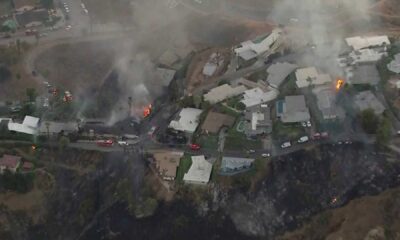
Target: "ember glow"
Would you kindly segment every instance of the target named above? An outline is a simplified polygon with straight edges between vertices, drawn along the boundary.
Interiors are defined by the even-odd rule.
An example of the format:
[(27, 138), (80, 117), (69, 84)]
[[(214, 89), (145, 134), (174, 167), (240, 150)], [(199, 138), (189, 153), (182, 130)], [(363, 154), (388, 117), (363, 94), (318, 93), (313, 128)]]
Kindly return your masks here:
[(150, 104), (144, 108), (143, 112), (143, 116), (144, 118), (148, 117), (151, 113), (152, 109), (152, 104)]
[(342, 79), (338, 79), (336, 83), (336, 90), (340, 90), (343, 86), (344, 84), (344, 80)]

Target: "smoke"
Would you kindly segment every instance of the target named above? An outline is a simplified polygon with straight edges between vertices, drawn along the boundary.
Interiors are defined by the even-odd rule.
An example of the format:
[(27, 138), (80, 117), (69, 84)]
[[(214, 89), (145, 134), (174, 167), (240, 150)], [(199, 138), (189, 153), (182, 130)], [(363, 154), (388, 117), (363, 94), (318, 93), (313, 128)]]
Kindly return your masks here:
[(366, 29), (370, 26), (372, 20), (368, 10), (373, 4), (374, 0), (336, 0), (332, 1), (318, 0), (304, 0), (300, 1), (292, 0), (284, 0), (275, 2), (269, 18), (278, 23), (286, 25), (288, 30), (288, 39), (291, 44), (300, 48), (313, 46), (312, 54), (305, 54), (300, 61), (305, 65), (317, 66), (325, 70), (331, 74), (337, 74), (342, 71), (336, 65), (336, 58), (341, 52), (344, 46), (344, 38), (351, 36), (356, 32)]
[(132, 25), (134, 29), (133, 33), (124, 39), (123, 44), (117, 48), (117, 53), (115, 59), (114, 68), (118, 76), (118, 83), (120, 91), (119, 97), (111, 113), (108, 123), (111, 125), (128, 117), (128, 116), (138, 120), (142, 117), (144, 107), (151, 103), (164, 92), (163, 86), (160, 76), (156, 74), (157, 64), (157, 58), (166, 50), (172, 48), (179, 49), (180, 45), (188, 42), (185, 30), (185, 20), (188, 17), (178, 9), (172, 8), (168, 8), (166, 1), (156, 0), (150, 0), (148, 1), (134, 1), (131, 7), (133, 8)]

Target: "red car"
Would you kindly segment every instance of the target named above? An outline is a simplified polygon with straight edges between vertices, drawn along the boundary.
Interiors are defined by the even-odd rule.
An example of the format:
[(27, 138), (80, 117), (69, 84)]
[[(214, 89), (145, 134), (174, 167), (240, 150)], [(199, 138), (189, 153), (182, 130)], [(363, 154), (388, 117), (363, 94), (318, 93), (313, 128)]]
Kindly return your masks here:
[(114, 143), (113, 140), (109, 139), (110, 140), (100, 140), (96, 141), (96, 144), (101, 147), (112, 147)]
[(190, 149), (193, 150), (200, 150), (200, 145), (196, 144), (190, 144)]

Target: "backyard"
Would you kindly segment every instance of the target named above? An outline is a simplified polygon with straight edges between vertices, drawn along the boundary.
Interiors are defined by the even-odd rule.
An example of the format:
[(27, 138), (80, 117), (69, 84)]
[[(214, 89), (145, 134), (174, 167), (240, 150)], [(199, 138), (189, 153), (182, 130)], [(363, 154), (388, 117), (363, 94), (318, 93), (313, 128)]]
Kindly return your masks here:
[(225, 148), (229, 150), (240, 150), (244, 151), (252, 149), (260, 149), (262, 146), (262, 142), (259, 140), (252, 140), (248, 139), (246, 135), (244, 133), (240, 132), (237, 131), (237, 125), (241, 123), (239, 121), (233, 128), (228, 131), (226, 138), (225, 144)]
[(180, 161), (179, 167), (178, 167), (177, 171), (176, 180), (178, 183), (182, 183), (183, 181), (184, 174), (187, 173), (192, 163), (191, 156), (189, 155), (184, 155), (184, 156)]

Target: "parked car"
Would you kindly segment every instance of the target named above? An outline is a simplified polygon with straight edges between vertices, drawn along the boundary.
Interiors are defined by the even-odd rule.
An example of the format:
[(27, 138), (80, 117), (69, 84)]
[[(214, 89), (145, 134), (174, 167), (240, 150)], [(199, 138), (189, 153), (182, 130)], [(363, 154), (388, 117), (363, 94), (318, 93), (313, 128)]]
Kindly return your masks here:
[(327, 132), (322, 132), (321, 135), (321, 137), (325, 139), (328, 138), (329, 138), (329, 133)]
[(321, 134), (319, 133), (315, 133), (312, 137), (313, 140), (317, 140), (321, 139)]
[(156, 126), (155, 126), (151, 127), (151, 128), (148, 133), (149, 136), (152, 136), (154, 133), (156, 129)]
[(303, 122), (301, 123), (302, 127), (306, 128), (307, 127), (307, 123), (305, 122)]
[(248, 150), (248, 153), (255, 153), (256, 151), (252, 149)]
[(281, 144), (281, 147), (282, 149), (291, 147), (291, 143), (288, 141), (289, 142), (285, 142)]
[(262, 153), (261, 156), (265, 158), (268, 157), (272, 156), (271, 155), (270, 153)]
[(199, 144), (190, 144), (189, 146), (191, 150), (197, 150), (195, 151), (200, 150), (200, 148), (201, 148)]
[(304, 143), (309, 141), (309, 137), (307, 136), (301, 136), (303, 137), (299, 138), (297, 142), (300, 143)]
[(312, 126), (311, 121), (307, 121), (306, 123), (307, 127), (311, 127)]
[(100, 140), (96, 141), (96, 144), (101, 147), (112, 147), (114, 143), (115, 142), (111, 139), (107, 139), (109, 140)]
[(127, 141), (118, 141), (118, 143), (117, 141), (118, 145), (122, 147), (127, 146), (129, 145)]

